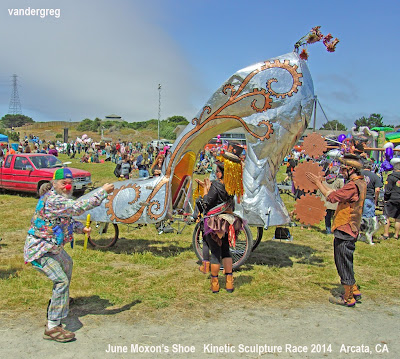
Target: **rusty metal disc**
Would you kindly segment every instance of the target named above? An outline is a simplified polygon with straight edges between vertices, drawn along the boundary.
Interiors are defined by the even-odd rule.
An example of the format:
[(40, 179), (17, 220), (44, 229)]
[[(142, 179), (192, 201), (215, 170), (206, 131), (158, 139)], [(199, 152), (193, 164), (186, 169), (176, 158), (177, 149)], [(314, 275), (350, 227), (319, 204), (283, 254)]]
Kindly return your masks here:
[(293, 179), (295, 188), (298, 188), (306, 192), (312, 192), (317, 189), (317, 186), (308, 180), (306, 176), (306, 172), (310, 172), (318, 176), (324, 176), (324, 172), (322, 167), (316, 163), (311, 161), (307, 161), (309, 162), (304, 162), (295, 167), (293, 174)]
[(296, 202), (294, 211), (300, 223), (307, 225), (313, 225), (317, 224), (325, 217), (326, 213), (326, 208), (324, 203), (321, 198), (314, 194), (306, 194), (300, 197)]
[(319, 134), (315, 132), (309, 134), (305, 137), (302, 145), (305, 152), (308, 156), (315, 158), (322, 156), (325, 151), (327, 151), (327, 143), (325, 139)]

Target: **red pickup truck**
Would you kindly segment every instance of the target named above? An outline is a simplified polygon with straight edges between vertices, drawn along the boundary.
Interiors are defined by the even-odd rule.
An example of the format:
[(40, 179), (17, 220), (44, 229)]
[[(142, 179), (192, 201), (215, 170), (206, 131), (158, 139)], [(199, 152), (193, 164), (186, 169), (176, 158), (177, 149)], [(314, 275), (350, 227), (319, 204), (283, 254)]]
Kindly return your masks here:
[[(63, 167), (63, 163), (55, 156), (47, 154), (38, 154), (30, 153), (28, 154), (11, 154), (7, 156), (0, 168), (0, 188), (18, 191), (38, 193), (41, 186), (51, 181), (57, 168)], [(70, 168), (74, 178), (73, 184), (74, 188), (74, 195), (78, 196), (82, 195), (91, 183), (91, 173), (80, 169)]]

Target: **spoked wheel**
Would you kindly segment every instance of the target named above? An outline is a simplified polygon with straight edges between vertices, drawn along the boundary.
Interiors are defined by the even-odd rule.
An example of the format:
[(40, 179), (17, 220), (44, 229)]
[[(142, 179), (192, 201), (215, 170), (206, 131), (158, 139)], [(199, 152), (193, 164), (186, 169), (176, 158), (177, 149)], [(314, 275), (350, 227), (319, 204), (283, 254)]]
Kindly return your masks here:
[(253, 245), (252, 250), (253, 251), (255, 250), (261, 241), (263, 234), (263, 229), (264, 231), (263, 227), (257, 227), (257, 236), (255, 241), (253, 241)]
[[(253, 243), (252, 234), (248, 225), (244, 225), (244, 230), (239, 233), (236, 239), (235, 247), (230, 247), (230, 253), (232, 258), (233, 264), (233, 269), (236, 269), (245, 263), (245, 262), (250, 255), (253, 247)], [(193, 233), (192, 244), (197, 257), (198, 257), (201, 262), (203, 259), (203, 222), (197, 223)]]
[(201, 262), (203, 259), (203, 222), (198, 222), (195, 227), (193, 234), (192, 241), (193, 248), (197, 257)]
[(117, 224), (102, 222), (91, 222), (91, 226), (92, 230), (88, 239), (89, 243), (94, 247), (103, 248), (108, 248), (114, 246), (118, 239), (119, 233), (119, 229)]

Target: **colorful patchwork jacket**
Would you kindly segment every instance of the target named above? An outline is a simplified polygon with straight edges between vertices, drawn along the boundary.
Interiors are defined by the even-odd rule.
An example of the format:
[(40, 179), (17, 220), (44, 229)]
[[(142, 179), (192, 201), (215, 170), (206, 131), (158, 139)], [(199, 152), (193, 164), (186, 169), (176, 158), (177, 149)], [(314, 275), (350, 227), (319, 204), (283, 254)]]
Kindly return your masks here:
[(104, 189), (99, 189), (91, 198), (74, 200), (57, 194), (53, 189), (40, 198), (31, 221), (31, 225), (26, 240), (24, 250), (24, 258), (25, 262), (31, 262), (41, 257), (48, 252), (55, 253), (59, 253), (64, 244), (73, 241), (73, 233), (83, 233), (84, 225), (80, 222), (73, 219), (72, 216), (76, 216), (99, 205), (108, 195)]

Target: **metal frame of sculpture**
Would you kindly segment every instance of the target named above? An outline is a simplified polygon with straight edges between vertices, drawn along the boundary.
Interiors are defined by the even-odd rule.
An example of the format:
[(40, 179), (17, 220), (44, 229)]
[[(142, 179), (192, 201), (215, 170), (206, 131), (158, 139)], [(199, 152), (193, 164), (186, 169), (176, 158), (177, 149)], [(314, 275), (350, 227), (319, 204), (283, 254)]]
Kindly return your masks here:
[[(267, 227), (271, 225), (280, 225), (290, 222), (288, 213), (280, 197), (275, 178), (283, 159), (302, 135), (310, 120), (314, 102), (314, 92), (312, 79), (306, 64), (295, 51), (245, 68), (235, 73), (218, 89), (176, 140), (164, 161), (161, 176), (114, 182), (115, 190), (101, 206), (89, 211), (93, 221), (131, 224), (156, 223), (172, 216), (172, 198), (184, 175), (192, 176), (197, 154), (214, 136), (238, 127), (243, 127), (246, 133), (247, 151), (243, 172), (244, 196), (240, 204), (236, 206), (237, 214), (246, 219), (250, 225)], [(83, 220), (85, 215), (78, 218)]]

